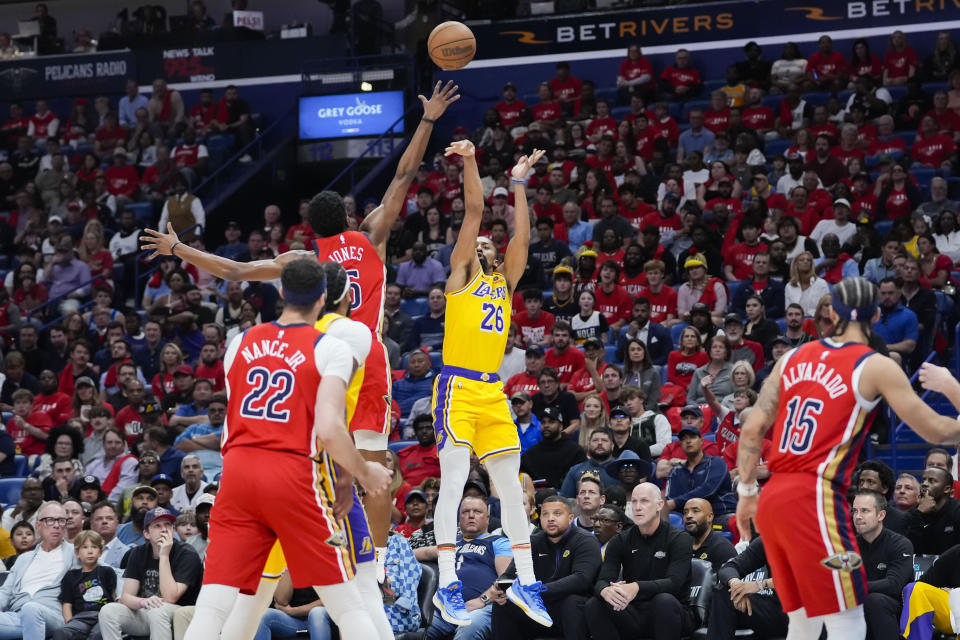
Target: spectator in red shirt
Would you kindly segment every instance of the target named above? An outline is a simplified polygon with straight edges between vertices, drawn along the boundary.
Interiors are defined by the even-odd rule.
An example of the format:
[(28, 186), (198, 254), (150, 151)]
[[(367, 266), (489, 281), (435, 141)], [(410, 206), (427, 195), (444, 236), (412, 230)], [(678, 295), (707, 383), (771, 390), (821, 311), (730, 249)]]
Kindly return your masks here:
[(715, 91), (711, 94), (710, 103), (710, 107), (703, 114), (704, 117), (703, 126), (715, 134), (719, 132), (727, 129), (730, 123), (730, 109), (727, 103), (727, 99), (726, 94), (722, 91)]
[(581, 81), (577, 78), (571, 75), (570, 64), (565, 61), (557, 62), (555, 76), (548, 82), (555, 98), (560, 104), (563, 110), (563, 115), (573, 115), (573, 109), (575, 101), (581, 96)]
[(859, 132), (856, 125), (851, 123), (845, 123), (841, 129), (840, 144), (830, 149), (829, 154), (836, 158), (846, 166), (849, 164), (850, 160), (855, 158), (860, 160), (861, 166), (865, 159), (865, 154), (861, 147), (859, 140)]
[(950, 135), (938, 132), (936, 119), (931, 115), (926, 115), (921, 122), (921, 132), (911, 148), (911, 159), (920, 165), (937, 169), (944, 168), (949, 169), (956, 156), (957, 147)]
[(305, 249), (312, 247), (312, 242), (314, 238), (314, 233), (309, 221), (309, 200), (301, 200), (299, 205), (298, 214), (300, 218), (300, 223), (292, 226), (287, 230), (286, 239), (288, 243), (298, 242), (302, 243)]
[(655, 93), (656, 83), (652, 65), (647, 57), (642, 55), (640, 44), (630, 44), (627, 50), (627, 58), (621, 62), (616, 80), (616, 84), (618, 88), (618, 104), (628, 104), (633, 96), (639, 96), (646, 100), (651, 99)]
[(599, 142), (603, 136), (609, 136), (613, 139), (616, 139), (618, 123), (610, 114), (610, 106), (608, 101), (602, 98), (596, 100), (597, 115), (586, 128), (586, 136), (589, 141), (595, 144)]
[(415, 485), (420, 484), (425, 478), (440, 477), (440, 467), (432, 416), (428, 413), (416, 416), (413, 421), (414, 435), (418, 443), (401, 449), (397, 453), (400, 471), (404, 479), (408, 482)]
[(562, 120), (563, 115), (562, 110), (561, 103), (555, 100), (553, 90), (551, 86), (548, 82), (542, 82), (538, 88), (538, 95), (540, 102), (532, 108), (533, 119), (550, 130), (557, 126)]
[(680, 49), (676, 52), (674, 65), (667, 66), (660, 75), (661, 88), (673, 101), (681, 101), (688, 100), (698, 95), (702, 89), (701, 77), (699, 71), (691, 66), (691, 59), (690, 52), (685, 49)]
[(883, 86), (903, 85), (914, 76), (919, 65), (918, 57), (913, 48), (908, 45), (905, 35), (902, 31), (898, 30), (890, 34), (888, 51), (884, 55), (883, 71)]
[(554, 325), (551, 332), (553, 347), (547, 351), (545, 358), (545, 365), (552, 368), (557, 372), (561, 388), (565, 389), (574, 376), (574, 374), (585, 366), (585, 356), (581, 351), (572, 345), (572, 331), (568, 322), (559, 319)]
[(679, 349), (670, 352), (668, 359), (668, 382), (679, 386), (686, 392), (695, 371), (700, 367), (707, 364), (710, 360), (707, 354), (703, 349), (699, 332), (696, 328), (689, 326), (683, 329), (679, 341)]
[(206, 145), (197, 142), (197, 133), (191, 126), (183, 131), (183, 142), (173, 148), (171, 154), (173, 161), (187, 181), (188, 190), (197, 184), (199, 176), (206, 172), (209, 154)]
[(679, 127), (675, 119), (669, 113), (669, 103), (661, 101), (655, 104), (654, 109), (654, 118), (652, 122), (660, 131), (662, 137), (666, 139), (670, 146), (674, 147), (677, 145), (679, 137)]
[(864, 38), (858, 38), (853, 45), (849, 69), (851, 83), (862, 76), (869, 76), (875, 85), (879, 85), (882, 80), (882, 68), (880, 60), (878, 56), (872, 53), (868, 41)]
[(96, 129), (95, 136), (94, 150), (96, 154), (102, 158), (108, 156), (114, 152), (118, 145), (122, 146), (126, 139), (127, 133), (127, 129), (119, 124), (116, 114), (112, 112), (108, 112), (104, 117), (104, 122)]
[(635, 144), (634, 152), (646, 162), (650, 162), (653, 158), (654, 152), (658, 150), (665, 154), (668, 147), (662, 133), (656, 126), (651, 123), (647, 113), (642, 112), (633, 117), (632, 132)]
[(36, 410), (34, 394), (30, 390), (22, 388), (12, 393), (13, 416), (6, 425), (6, 430), (11, 436), (16, 446), (16, 453), (31, 456), (43, 454), (45, 450), (45, 442), (51, 429), (55, 426), (49, 416)]
[(393, 529), (408, 539), (413, 532), (421, 528), (426, 521), (427, 509), (427, 497), (425, 493), (419, 489), (412, 489), (406, 493), (404, 501), (404, 509), (406, 513), (406, 520)]
[(877, 196), (877, 208), (876, 219), (881, 220), (887, 219), (892, 220), (910, 215), (921, 203), (923, 198), (919, 189), (915, 186), (910, 178), (907, 168), (902, 163), (893, 163), (889, 173), (881, 173), (875, 184), (874, 191)]
[(105, 171), (108, 192), (116, 197), (118, 209), (131, 202), (137, 200), (140, 184), (139, 175), (136, 168), (127, 164), (127, 152), (121, 147), (117, 147), (113, 153), (114, 164)]
[(724, 274), (727, 281), (741, 281), (750, 278), (753, 274), (753, 259), (756, 254), (767, 251), (767, 245), (759, 241), (760, 227), (759, 221), (753, 218), (746, 218), (740, 222), (740, 231), (743, 238), (743, 242), (733, 245), (728, 251), (724, 259)]
[(809, 57), (806, 68), (806, 74), (808, 83), (817, 89), (836, 92), (842, 90), (846, 84), (848, 66), (842, 54), (834, 50), (831, 36), (823, 35), (818, 39), (818, 51)]
[(39, 392), (34, 399), (34, 405), (35, 409), (49, 416), (55, 425), (59, 426), (66, 423), (73, 415), (72, 399), (71, 395), (58, 391), (58, 375), (50, 369), (45, 369), (37, 376)]
[(677, 291), (664, 284), (665, 270), (665, 263), (660, 260), (649, 260), (644, 265), (644, 270), (648, 283), (646, 288), (642, 290), (641, 295), (649, 300), (651, 306), (650, 321), (664, 326), (668, 328), (680, 322), (677, 309)]
[(213, 101), (213, 93), (211, 89), (201, 89), (199, 102), (190, 109), (189, 114), (189, 125), (193, 127), (201, 137), (206, 137), (213, 129), (213, 124), (217, 117), (219, 105)]
[(748, 90), (742, 110), (742, 124), (756, 131), (762, 136), (766, 136), (769, 133), (775, 130), (776, 118), (775, 114), (772, 108), (763, 104), (764, 91), (758, 87), (753, 87)]
[(507, 82), (504, 86), (502, 95), (504, 99), (493, 107), (499, 112), (501, 124), (508, 130), (523, 123), (526, 116), (524, 113), (527, 109), (527, 105), (523, 102), (516, 99), (517, 89), (516, 85), (512, 82)]
[(525, 371), (514, 375), (507, 382), (504, 388), (504, 392), (507, 397), (511, 397), (516, 393), (522, 391), (532, 394), (539, 392), (539, 388), (538, 377), (545, 364), (545, 352), (542, 346), (536, 345), (531, 345), (526, 348), (525, 357)]
[(936, 121), (938, 131), (955, 137), (960, 132), (960, 115), (952, 109), (948, 108), (949, 99), (946, 91), (939, 90), (934, 94), (933, 101), (934, 106), (926, 115), (932, 116)]
[(879, 163), (879, 156), (886, 154), (893, 159), (899, 159), (906, 151), (906, 142), (901, 138), (895, 135), (895, 122), (892, 116), (888, 115), (884, 115), (877, 119), (877, 134), (875, 139), (870, 142), (867, 148), (867, 155), (875, 162)]
[(213, 391), (217, 393), (225, 390), (225, 372), (223, 362), (221, 359), (220, 346), (216, 341), (205, 341), (201, 347), (200, 352), (200, 358), (195, 370), (195, 375), (197, 379), (205, 379), (210, 380), (213, 385)]
[(538, 288), (528, 288), (523, 291), (524, 310), (516, 314), (512, 321), (520, 331), (521, 338), (519, 346), (523, 347), (535, 345), (548, 346), (552, 343), (551, 332), (554, 322), (554, 316), (550, 313), (542, 310), (542, 291)]
[(623, 287), (618, 285), (621, 270), (619, 264), (613, 260), (607, 260), (600, 266), (599, 282), (594, 292), (596, 297), (595, 309), (604, 315), (609, 326), (617, 332), (630, 317), (632, 312), (632, 299)]

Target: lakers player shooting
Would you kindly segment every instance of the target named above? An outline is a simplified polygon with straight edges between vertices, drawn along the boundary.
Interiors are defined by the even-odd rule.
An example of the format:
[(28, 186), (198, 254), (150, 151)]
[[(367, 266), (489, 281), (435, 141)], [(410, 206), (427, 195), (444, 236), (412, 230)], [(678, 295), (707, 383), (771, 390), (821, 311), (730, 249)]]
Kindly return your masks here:
[(540, 597), (541, 585), (534, 576), (529, 535), (519, 479), (520, 445), (502, 384), (496, 373), (503, 357), (511, 316), (511, 296), (526, 266), (530, 232), (530, 223), (525, 189), (527, 174), (544, 152), (536, 149), (530, 157), (521, 157), (511, 175), (515, 198), (515, 232), (502, 263), (490, 238), (478, 237), (483, 209), (482, 187), (472, 142), (456, 141), (446, 150), (446, 155), (459, 154), (464, 160), (465, 218), (450, 260), (451, 272), (446, 285), (446, 309), (443, 368), (434, 383), (432, 408), (441, 468), (441, 486), (435, 510), (435, 525), (441, 586), (433, 600), (444, 619), (457, 626), (471, 623), (455, 571), (457, 511), (470, 467), (471, 449), (485, 465), (501, 499), (503, 527), (510, 540), (518, 575), (517, 581), (507, 590), (507, 597), (540, 624), (553, 625)]

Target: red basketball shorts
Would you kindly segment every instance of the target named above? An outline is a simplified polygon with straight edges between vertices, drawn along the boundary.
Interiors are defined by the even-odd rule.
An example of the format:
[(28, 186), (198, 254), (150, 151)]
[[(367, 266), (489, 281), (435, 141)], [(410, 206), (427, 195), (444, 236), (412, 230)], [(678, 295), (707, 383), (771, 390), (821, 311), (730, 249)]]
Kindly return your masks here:
[(353, 577), (354, 569), (347, 544), (333, 514), (333, 484), (321, 466), (305, 456), (249, 447), (233, 447), (225, 456), (220, 488), (209, 524), (209, 545), (206, 558), (204, 584), (220, 584), (239, 588), (243, 593), (252, 594), (256, 592), (264, 566), (275, 541), (279, 539), (286, 557), (294, 587), (299, 588), (343, 583)]
[(837, 488), (811, 473), (774, 473), (760, 494), (757, 519), (757, 527), (762, 537), (775, 588), (785, 611), (790, 612), (803, 607), (809, 617), (841, 612), (860, 605), (866, 596), (866, 580), (847, 503)]
[(378, 339), (374, 339), (363, 368), (356, 374), (362, 378), (357, 404), (349, 425), (350, 432), (361, 430), (370, 431), (382, 434), (388, 433), (390, 428), (390, 411), (391, 375), (385, 347)]

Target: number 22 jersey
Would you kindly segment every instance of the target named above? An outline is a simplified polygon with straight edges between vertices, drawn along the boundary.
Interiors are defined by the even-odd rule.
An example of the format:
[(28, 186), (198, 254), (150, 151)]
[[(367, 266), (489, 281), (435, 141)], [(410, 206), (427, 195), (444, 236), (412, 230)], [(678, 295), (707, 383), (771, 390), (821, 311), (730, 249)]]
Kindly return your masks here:
[(858, 343), (839, 344), (827, 339), (805, 344), (784, 355), (780, 381), (779, 410), (774, 424), (773, 443), (767, 467), (774, 473), (810, 473), (820, 476), (846, 490), (861, 448), (874, 418), (879, 399), (867, 400), (860, 395), (859, 384), (865, 360), (876, 352), (866, 345)]
[(283, 325), (273, 322), (255, 326), (234, 338), (229, 344), (224, 357), (229, 405), (222, 438), (222, 453), (225, 457), (233, 447), (256, 447), (314, 457), (321, 451), (313, 432), (315, 412), (320, 382), (323, 376), (336, 376), (349, 383), (353, 369), (353, 360), (350, 349), (342, 340), (319, 332), (312, 325), (302, 324)]

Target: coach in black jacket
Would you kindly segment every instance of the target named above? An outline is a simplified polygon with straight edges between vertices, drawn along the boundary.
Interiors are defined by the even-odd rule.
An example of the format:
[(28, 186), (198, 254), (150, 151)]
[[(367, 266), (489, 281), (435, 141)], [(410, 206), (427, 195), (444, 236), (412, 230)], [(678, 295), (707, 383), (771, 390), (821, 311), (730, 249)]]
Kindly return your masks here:
[(592, 637), (604, 640), (617, 640), (651, 636), (656, 640), (677, 640), (692, 633), (695, 623), (693, 612), (688, 606), (691, 576), (692, 541), (689, 535), (661, 520), (664, 501), (659, 488), (651, 483), (643, 483), (634, 488), (631, 498), (635, 526), (620, 533), (608, 542), (593, 598), (586, 603), (585, 614)]
[[(601, 565), (600, 547), (592, 534), (572, 524), (574, 519), (573, 501), (555, 494), (545, 499), (541, 507), (540, 523), (542, 530), (531, 537), (531, 548), (536, 578), (548, 588), (540, 594), (554, 622), (548, 634), (552, 637), (562, 635), (567, 640), (581, 640), (588, 636), (583, 613), (583, 605), (590, 596)], [(494, 607), (492, 621), (492, 640), (526, 640), (546, 633), (542, 626), (528, 618), (524, 612), (511, 602)], [(512, 563), (504, 575), (512, 577), (515, 573), (515, 567)]]
[(788, 619), (775, 592), (761, 537), (755, 536), (742, 553), (726, 562), (718, 572), (717, 594), (710, 600), (707, 640), (733, 640), (737, 628), (751, 629), (761, 638), (786, 636), (788, 629)]

